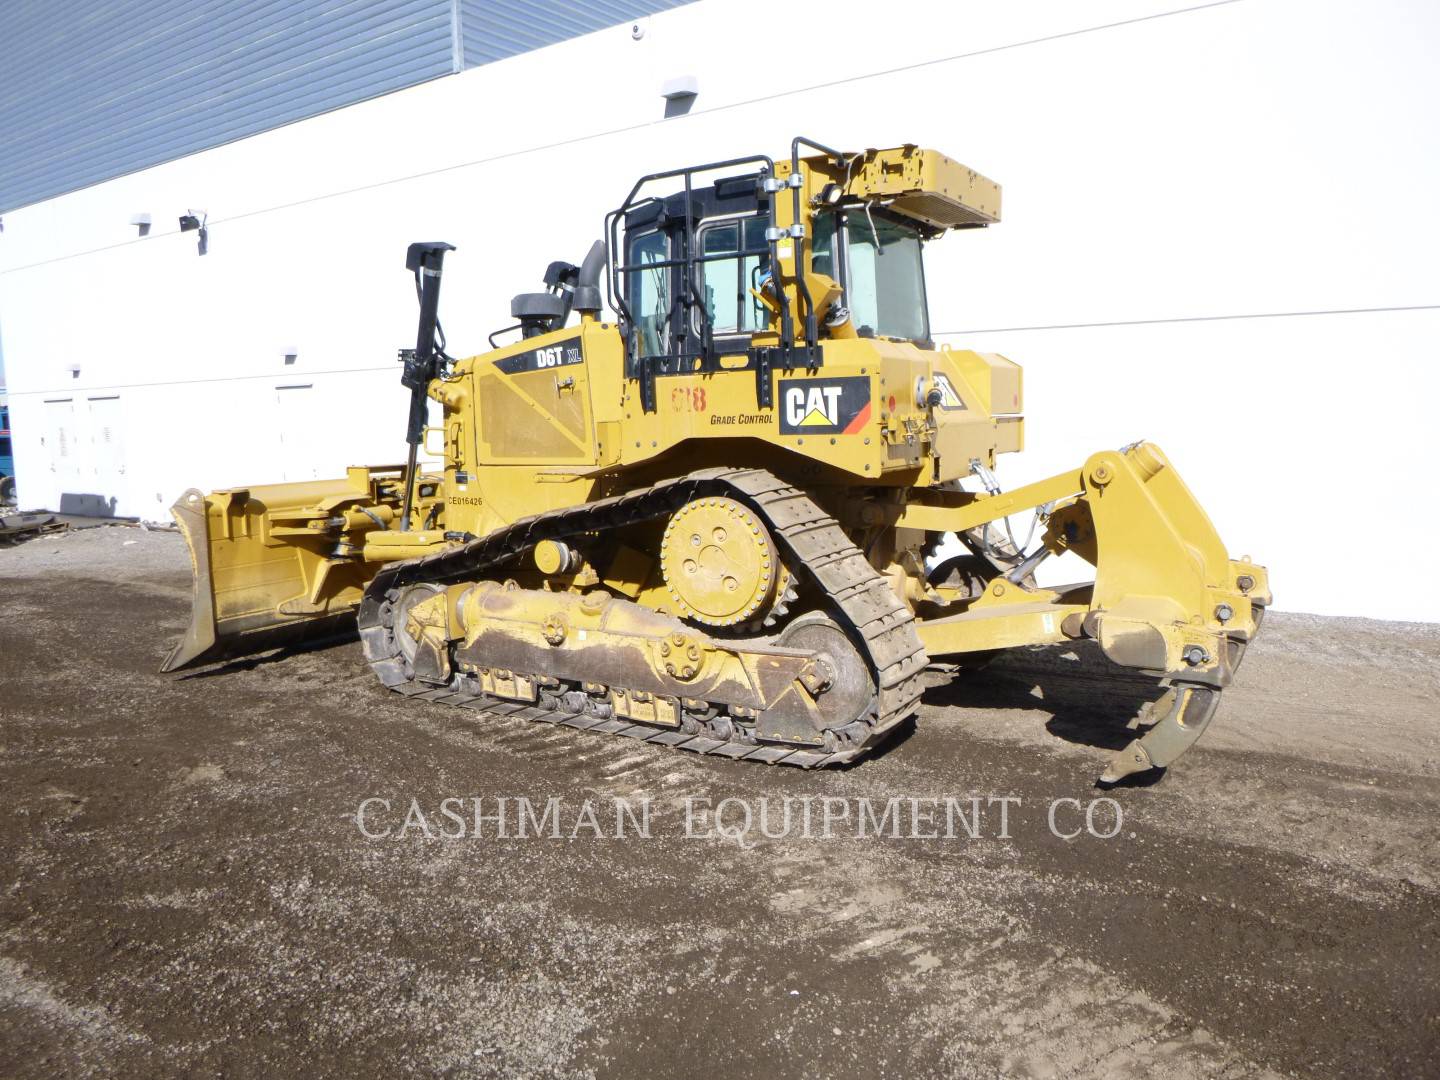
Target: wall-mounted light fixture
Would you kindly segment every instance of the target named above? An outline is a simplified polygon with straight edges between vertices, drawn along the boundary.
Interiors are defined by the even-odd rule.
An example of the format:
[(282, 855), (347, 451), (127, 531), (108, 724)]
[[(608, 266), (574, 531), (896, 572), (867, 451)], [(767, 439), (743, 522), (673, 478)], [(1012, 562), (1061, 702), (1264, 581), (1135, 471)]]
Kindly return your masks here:
[(696, 76), (687, 74), (669, 78), (662, 83), (661, 94), (666, 101), (665, 114), (667, 118), (685, 114), (689, 112), (698, 94), (698, 80)]
[(285, 365), (291, 365), (295, 364), (298, 358), (298, 348), (293, 345), (288, 345), (283, 347), (282, 353)]
[(80, 375), (81, 369), (79, 364), (70, 364), (67, 369), (70, 373), (73, 379), (78, 379)]
[(139, 212), (131, 216), (129, 223), (133, 226), (137, 227), (139, 236), (142, 237), (148, 236), (152, 225), (152, 215), (148, 212)]
[(198, 239), (197, 250), (200, 255), (205, 255), (208, 250), (208, 231), (206, 224), (208, 217), (205, 211), (191, 209), (179, 217), (179, 225), (181, 232), (193, 231), (198, 230)]

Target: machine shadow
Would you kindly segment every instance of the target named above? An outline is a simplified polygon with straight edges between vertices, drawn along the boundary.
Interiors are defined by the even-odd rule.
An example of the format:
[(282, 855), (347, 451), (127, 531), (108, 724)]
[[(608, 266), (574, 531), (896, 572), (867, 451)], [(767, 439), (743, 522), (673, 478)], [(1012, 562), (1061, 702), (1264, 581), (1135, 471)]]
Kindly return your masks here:
[(1020, 710), (1050, 713), (1045, 725), (1049, 733), (1068, 742), (1114, 751), (1126, 746), (1138, 733), (1128, 724), (1165, 691), (1155, 681), (1120, 670), (1108, 662), (1092, 642), (1080, 642), (1018, 650), (977, 671), (956, 670), (945, 682), (943, 673), (954, 665), (936, 665), (929, 677), (938, 681), (922, 694), (923, 705), (976, 710)]
[(359, 637), (358, 630), (352, 627), (336, 631), (328, 636), (309, 639), (249, 655), (240, 656), (201, 667), (195, 670), (178, 673), (177, 678), (182, 681), (212, 678), (242, 672), (251, 671), (306, 654), (325, 650), (358, 641)]
[(916, 733), (918, 729), (916, 718), (912, 715), (898, 723), (875, 744), (857, 759), (846, 763), (826, 766), (824, 771), (829, 772), (845, 773), (881, 759), (896, 751), (911, 739)]

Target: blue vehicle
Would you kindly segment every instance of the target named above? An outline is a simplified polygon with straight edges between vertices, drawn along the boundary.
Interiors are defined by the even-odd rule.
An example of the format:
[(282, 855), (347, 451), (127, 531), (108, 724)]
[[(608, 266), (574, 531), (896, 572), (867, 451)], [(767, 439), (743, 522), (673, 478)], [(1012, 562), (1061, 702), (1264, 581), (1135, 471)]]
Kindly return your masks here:
[(0, 503), (13, 501), (15, 489), (14, 480), (14, 467), (9, 422), (8, 405), (0, 404)]

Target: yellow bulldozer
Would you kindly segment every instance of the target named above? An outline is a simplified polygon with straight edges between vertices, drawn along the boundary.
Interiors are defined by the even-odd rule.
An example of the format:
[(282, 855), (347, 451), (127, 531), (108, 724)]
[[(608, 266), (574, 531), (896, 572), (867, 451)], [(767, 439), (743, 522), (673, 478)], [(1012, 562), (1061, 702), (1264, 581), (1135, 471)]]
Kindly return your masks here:
[[(797, 137), (787, 159), (756, 155), (655, 173), (637, 181), (581, 264), (550, 263), (542, 290), (513, 298), (514, 325), (490, 335), (490, 352), (451, 358), (437, 313), (446, 243), (413, 243), (406, 254), (421, 305), (416, 345), (400, 353), (410, 404), (405, 465), (350, 468), (343, 479), (183, 493), (173, 510), (194, 559), (193, 623), (164, 666), (170, 671), (358, 626), (365, 656), (384, 685), (402, 694), (747, 761), (814, 767), (854, 762), (914, 715), (930, 661), (951, 658), (958, 677), (999, 650), (1091, 638), (1114, 665), (1147, 673), (1165, 687), (1138, 737), (1111, 759), (1101, 782), (1168, 766), (1201, 735), (1271, 600), (1265, 568), (1230, 558), (1210, 521), (1161, 451), (1147, 442), (1095, 453), (1076, 469), (1006, 492), (995, 481), (996, 456), (1023, 448), (1021, 369), (1003, 357), (933, 343), (921, 251), (942, 235), (999, 221), (1000, 187), (940, 153), (913, 145), (846, 153)], [(1094, 567), (1093, 581), (1055, 588), (1036, 583), (1042, 561), (1070, 551)], [(1014, 514), (1033, 514), (1039, 541), (1024, 551), (1008, 524)], [(444, 468), (421, 468), (421, 447)]]

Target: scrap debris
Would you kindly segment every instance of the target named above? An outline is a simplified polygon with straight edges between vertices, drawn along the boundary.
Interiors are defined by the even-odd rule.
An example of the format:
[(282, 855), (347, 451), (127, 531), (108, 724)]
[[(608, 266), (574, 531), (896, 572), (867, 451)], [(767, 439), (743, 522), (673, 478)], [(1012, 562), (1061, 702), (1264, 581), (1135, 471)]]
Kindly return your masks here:
[(63, 532), (69, 530), (69, 524), (61, 520), (57, 514), (40, 512), (33, 512), (0, 516), (0, 545), (11, 545), (43, 535)]

